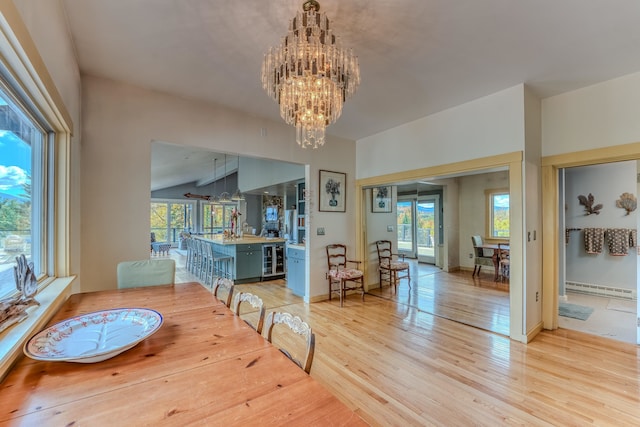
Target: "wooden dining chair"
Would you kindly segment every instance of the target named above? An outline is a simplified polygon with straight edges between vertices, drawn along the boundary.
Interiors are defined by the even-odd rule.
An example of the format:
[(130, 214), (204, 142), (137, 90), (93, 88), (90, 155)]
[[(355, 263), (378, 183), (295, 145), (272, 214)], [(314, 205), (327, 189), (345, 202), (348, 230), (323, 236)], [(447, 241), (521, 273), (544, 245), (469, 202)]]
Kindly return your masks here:
[(329, 285), (329, 299), (330, 301), (333, 293), (337, 293), (340, 298), (340, 306), (342, 307), (346, 292), (354, 290), (362, 293), (362, 301), (364, 301), (364, 277), (363, 273), (360, 269), (347, 267), (350, 264), (359, 266), (361, 262), (347, 259), (347, 247), (342, 244), (332, 244), (325, 247), (326, 249), (328, 268), (327, 277)]
[(499, 269), (500, 281), (504, 282), (509, 280), (510, 272), (510, 264), (509, 251), (500, 251)]
[(378, 256), (379, 268), (379, 285), (382, 289), (383, 280), (389, 282), (390, 290), (392, 286), (397, 294), (397, 285), (401, 279), (406, 278), (408, 281), (409, 288), (411, 288), (410, 267), (409, 263), (404, 261), (404, 255), (392, 253), (392, 242), (388, 240), (379, 240), (375, 242)]
[(242, 302), (249, 304), (253, 308), (258, 310), (258, 319), (255, 326), (246, 320), (245, 321), (248, 325), (255, 329), (258, 334), (262, 333), (265, 316), (266, 311), (262, 299), (255, 295), (251, 293), (245, 292), (239, 292), (234, 296), (233, 301), (233, 310), (236, 315), (240, 316), (240, 310)]
[(120, 262), (117, 266), (117, 285), (119, 289), (174, 284), (175, 282), (175, 273), (176, 267), (174, 259), (156, 259), (154, 260), (126, 261)]
[(278, 349), (307, 373), (309, 374), (313, 360), (315, 348), (315, 336), (310, 326), (299, 317), (286, 312), (272, 312), (267, 316), (266, 325), (267, 340), (273, 344), (273, 334), (274, 326), (279, 325), (286, 325), (290, 331), (304, 338), (306, 342), (306, 347), (304, 359), (300, 360), (292, 355), (292, 351), (288, 351), (282, 347)]
[(227, 307), (231, 306), (234, 288), (234, 284), (233, 280), (228, 278), (222, 277), (217, 277), (214, 282), (213, 289), (213, 295), (217, 298), (222, 301), (222, 300), (218, 295), (219, 290), (222, 289), (226, 290), (227, 296), (224, 302)]

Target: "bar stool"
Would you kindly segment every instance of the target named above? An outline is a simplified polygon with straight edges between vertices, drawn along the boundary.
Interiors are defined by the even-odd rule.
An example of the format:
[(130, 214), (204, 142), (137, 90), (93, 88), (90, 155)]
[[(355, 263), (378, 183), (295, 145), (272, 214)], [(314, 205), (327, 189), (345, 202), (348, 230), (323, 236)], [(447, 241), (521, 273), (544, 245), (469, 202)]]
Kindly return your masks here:
[(231, 263), (234, 258), (233, 256), (217, 252), (213, 253), (215, 275), (218, 277), (222, 277), (230, 279), (232, 278), (232, 274)]
[(203, 241), (201, 243), (202, 249), (201, 274), (200, 278), (203, 280), (204, 284), (213, 287), (214, 269), (214, 261), (213, 252), (211, 244)]

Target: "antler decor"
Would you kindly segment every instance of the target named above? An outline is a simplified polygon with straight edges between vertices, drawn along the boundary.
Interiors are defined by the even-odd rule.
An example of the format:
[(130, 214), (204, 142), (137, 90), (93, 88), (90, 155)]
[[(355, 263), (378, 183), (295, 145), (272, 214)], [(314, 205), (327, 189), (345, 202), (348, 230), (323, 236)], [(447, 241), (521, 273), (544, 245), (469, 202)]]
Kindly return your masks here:
[(0, 332), (12, 325), (25, 319), (28, 315), (26, 309), (39, 303), (33, 298), (37, 291), (37, 280), (35, 275), (33, 262), (28, 263), (24, 254), (16, 258), (17, 266), (14, 266), (14, 275), (17, 289), (20, 293), (16, 296), (8, 299), (0, 300)]
[(590, 193), (586, 198), (584, 195), (579, 195), (578, 198), (581, 205), (585, 206), (585, 210), (586, 214), (585, 215), (595, 214), (599, 214), (603, 206), (602, 204), (598, 204), (593, 207), (594, 200), (594, 196)]
[(185, 192), (184, 197), (189, 198), (193, 198), (205, 200), (209, 201), (211, 198), (211, 196), (194, 194), (190, 193), (186, 193)]
[(616, 207), (626, 209), (626, 215), (628, 215), (632, 212), (636, 210), (637, 206), (637, 200), (635, 196), (631, 193), (626, 192), (621, 194), (620, 199), (616, 201)]

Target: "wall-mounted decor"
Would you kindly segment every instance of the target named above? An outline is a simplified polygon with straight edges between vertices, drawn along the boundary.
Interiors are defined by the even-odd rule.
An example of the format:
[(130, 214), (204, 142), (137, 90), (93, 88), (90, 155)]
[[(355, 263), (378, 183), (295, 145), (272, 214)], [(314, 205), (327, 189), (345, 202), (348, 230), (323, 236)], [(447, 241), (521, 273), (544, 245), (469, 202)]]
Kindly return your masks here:
[(635, 196), (631, 193), (626, 193), (621, 194), (620, 199), (616, 201), (616, 207), (625, 209), (627, 215), (636, 210), (637, 206), (637, 200)]
[(578, 195), (578, 199), (581, 205), (585, 206), (585, 215), (595, 214), (599, 214), (603, 206), (602, 204), (598, 204), (594, 206), (594, 197), (590, 192), (589, 195), (585, 197), (584, 195)]
[(319, 172), (319, 211), (346, 212), (346, 174), (344, 173), (321, 170)]
[(371, 189), (372, 200), (371, 209), (373, 213), (392, 212), (392, 186), (381, 186), (379, 187), (375, 187)]

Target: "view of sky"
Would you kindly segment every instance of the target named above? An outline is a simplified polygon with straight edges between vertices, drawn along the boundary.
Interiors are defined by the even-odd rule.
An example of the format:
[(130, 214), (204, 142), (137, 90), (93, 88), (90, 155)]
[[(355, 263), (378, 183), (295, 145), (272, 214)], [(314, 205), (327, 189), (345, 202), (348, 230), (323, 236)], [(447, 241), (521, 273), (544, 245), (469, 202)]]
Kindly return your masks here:
[(12, 132), (4, 130), (0, 130), (0, 197), (4, 194), (9, 196), (18, 197), (24, 193), (23, 184), (27, 182), (28, 178), (31, 174), (31, 147), (19, 138)]
[(508, 208), (509, 206), (509, 197), (508, 193), (503, 195), (495, 195), (494, 198), (494, 207), (501, 208)]

